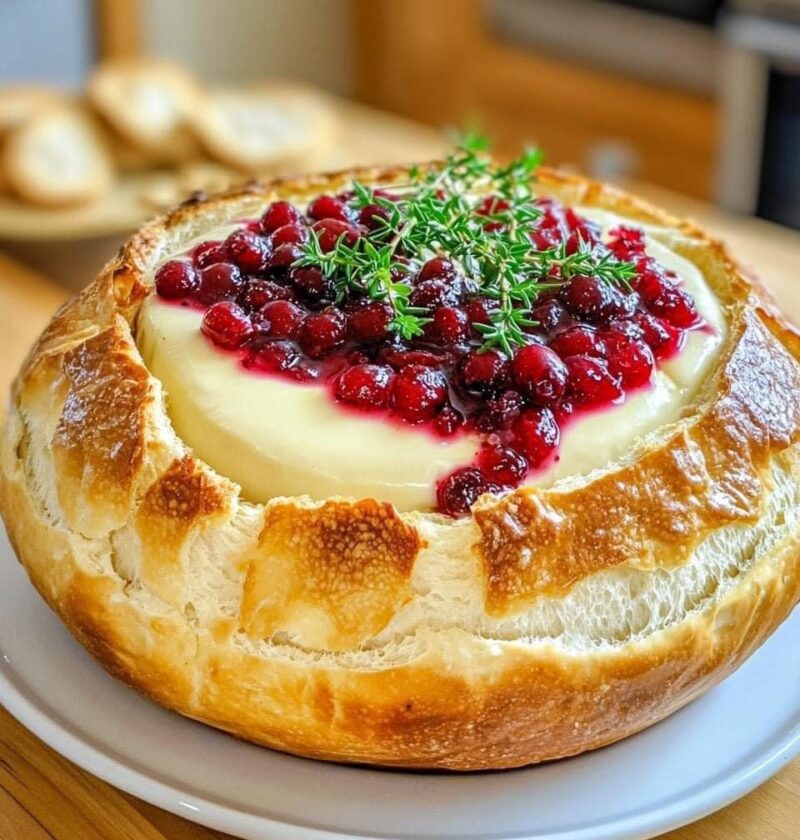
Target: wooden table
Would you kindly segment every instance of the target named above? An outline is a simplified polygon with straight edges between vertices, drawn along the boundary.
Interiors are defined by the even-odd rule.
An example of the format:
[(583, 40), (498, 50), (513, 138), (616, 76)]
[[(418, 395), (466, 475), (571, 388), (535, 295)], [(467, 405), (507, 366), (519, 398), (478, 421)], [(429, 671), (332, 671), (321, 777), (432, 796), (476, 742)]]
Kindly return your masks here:
[[(0, 708), (0, 840), (219, 840), (226, 835), (190, 823), (117, 790), (76, 767), (40, 742)], [(755, 220), (735, 219), (661, 190), (643, 187), (638, 190), (680, 214), (691, 215), (730, 241), (742, 260), (758, 267), (761, 275), (772, 288), (787, 312), (800, 323), (800, 235)], [(697, 823), (664, 836), (670, 840), (796, 840), (800, 834), (800, 760), (796, 761), (773, 779), (737, 803)], [(0, 255), (0, 310), (4, 326), (0, 332), (0, 387), (4, 392), (25, 351), (66, 293), (41, 277)]]

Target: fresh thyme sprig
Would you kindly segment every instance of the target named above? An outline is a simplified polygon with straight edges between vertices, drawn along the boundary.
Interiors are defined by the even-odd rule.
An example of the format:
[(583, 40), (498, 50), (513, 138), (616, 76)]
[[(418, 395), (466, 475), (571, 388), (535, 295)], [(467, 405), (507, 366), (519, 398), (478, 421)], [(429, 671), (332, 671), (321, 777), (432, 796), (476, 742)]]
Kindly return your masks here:
[[(531, 187), (542, 154), (534, 148), (506, 166), (496, 166), (484, 153), (488, 145), (483, 138), (468, 135), (441, 165), (411, 169), (408, 184), (392, 184), (393, 198), (387, 198), (366, 185), (355, 181), (353, 204), (359, 209), (373, 204), (381, 208), (386, 218), (376, 217), (376, 230), (349, 245), (344, 234), (331, 251), (324, 251), (317, 234), (313, 234), (297, 264), (318, 266), (333, 284), (339, 302), (353, 292), (366, 293), (371, 299), (388, 301), (394, 311), (390, 329), (405, 340), (423, 334), (423, 328), (430, 320), (425, 310), (410, 305), (412, 272), (433, 255), (441, 254), (458, 263), (480, 294), (498, 301), (489, 325), (476, 324), (484, 339), (482, 348), (498, 347), (511, 356), (515, 347), (527, 343), (526, 328), (537, 326), (530, 313), (541, 292), (561, 286), (577, 274), (591, 274), (608, 283), (626, 285), (635, 274), (634, 266), (580, 241), (576, 251), (568, 255), (565, 244), (546, 250), (536, 250), (529, 233), (542, 213), (533, 202)], [(483, 194), (497, 197), (493, 206), (478, 208)]]

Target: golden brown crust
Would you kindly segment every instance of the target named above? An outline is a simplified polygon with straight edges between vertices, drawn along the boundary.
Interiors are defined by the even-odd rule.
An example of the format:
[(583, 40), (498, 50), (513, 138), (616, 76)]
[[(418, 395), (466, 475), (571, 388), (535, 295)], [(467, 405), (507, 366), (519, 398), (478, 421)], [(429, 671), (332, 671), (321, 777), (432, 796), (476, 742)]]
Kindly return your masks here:
[[(12, 542), (35, 585), (72, 631), (112, 673), (170, 708), (263, 744), (319, 758), (458, 770), (512, 766), (564, 756), (612, 742), (659, 720), (722, 679), (773, 631), (800, 599), (800, 340), (723, 248), (694, 227), (600, 184), (544, 171), (542, 185), (572, 201), (604, 207), (664, 228), (672, 246), (700, 267), (725, 309), (729, 335), (715, 375), (682, 420), (608, 469), (549, 489), (525, 489), (479, 502), (471, 519), (452, 523), (432, 514), (402, 513), (375, 501), (280, 499), (262, 507), (241, 501), (236, 486), (193, 457), (171, 429), (159, 385), (143, 366), (131, 334), (153, 265), (204, 229), (258, 212), (272, 197), (334, 191), (354, 173), (256, 185), (208, 200), (196, 199), (142, 229), (88, 289), (55, 316), (19, 373), (2, 439), (0, 504)], [(405, 177), (403, 170), (357, 172), (359, 180), (385, 182)], [(612, 587), (618, 601), (597, 603)]]

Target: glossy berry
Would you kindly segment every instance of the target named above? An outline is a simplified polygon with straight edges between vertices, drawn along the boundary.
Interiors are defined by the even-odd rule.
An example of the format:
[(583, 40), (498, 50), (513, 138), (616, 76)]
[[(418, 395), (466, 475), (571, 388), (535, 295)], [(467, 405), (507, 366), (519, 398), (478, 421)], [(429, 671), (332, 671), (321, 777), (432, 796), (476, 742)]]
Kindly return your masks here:
[(633, 338), (622, 330), (608, 330), (602, 334), (603, 339), (608, 348), (607, 365), (609, 372), (621, 382), (625, 388), (634, 388), (644, 385), (650, 380), (655, 364), (653, 354), (649, 347), (644, 340)]
[(155, 287), (158, 294), (165, 299), (179, 299), (191, 296), (198, 289), (200, 281), (198, 273), (190, 263), (178, 260), (172, 260), (162, 265), (155, 274)]
[(429, 279), (421, 282), (414, 288), (409, 297), (409, 303), (413, 306), (430, 310), (442, 306), (454, 306), (460, 303), (461, 295), (459, 286), (448, 281), (440, 279)]
[(548, 408), (530, 408), (525, 411), (514, 426), (514, 433), (515, 447), (526, 456), (530, 467), (534, 468), (540, 466), (555, 450), (559, 444), (560, 434), (554, 415)]
[(516, 486), (525, 476), (529, 468), (527, 460), (523, 455), (514, 448), (501, 446), (487, 445), (482, 448), (478, 458), (478, 464), (483, 474), (491, 481), (501, 485)]
[(350, 312), (348, 324), (350, 335), (355, 342), (370, 343), (385, 339), (393, 316), (392, 306), (384, 302), (376, 301), (364, 303)]
[(279, 341), (273, 341), (260, 348), (243, 362), (246, 367), (253, 368), (269, 372), (281, 372), (290, 370), (299, 362), (300, 355), (297, 349), (289, 342)]
[(291, 269), (290, 277), (291, 282), (301, 298), (308, 303), (313, 304), (330, 302), (333, 298), (333, 288), (331, 282), (317, 266), (301, 266)]
[(201, 270), (200, 275), (200, 283), (196, 297), (203, 303), (209, 305), (222, 300), (235, 298), (243, 289), (245, 281), (241, 272), (237, 266), (229, 263), (215, 263)]
[(531, 344), (520, 349), (515, 355), (512, 361), (512, 377), (517, 387), (531, 404), (543, 406), (551, 406), (558, 402), (566, 389), (567, 369), (557, 354), (549, 348), (538, 344)]
[(223, 301), (214, 304), (205, 312), (201, 325), (201, 331), (217, 345), (229, 349), (237, 348), (254, 335), (253, 325), (242, 308), (230, 301)]
[(369, 230), (374, 232), (389, 231), (388, 223), (390, 222), (392, 214), (389, 209), (377, 204), (368, 204), (359, 211), (358, 219), (360, 224)]
[(623, 394), (618, 381), (611, 375), (603, 362), (588, 356), (574, 356), (564, 360), (568, 371), (567, 396), (577, 404), (590, 405), (598, 405), (610, 403), (617, 399)]
[(298, 223), (302, 221), (302, 215), (298, 209), (288, 201), (275, 201), (268, 207), (261, 220), (261, 226), (264, 233), (271, 234), (280, 228), (286, 225)]
[(397, 412), (408, 422), (420, 422), (432, 418), (447, 400), (447, 384), (444, 374), (440, 371), (429, 367), (411, 364), (403, 368), (396, 377), (394, 389), (394, 405)]
[(641, 330), (644, 339), (653, 352), (656, 359), (667, 359), (676, 352), (680, 345), (681, 334), (677, 329), (667, 324), (646, 311), (638, 311), (634, 316), (633, 321)]
[(557, 300), (553, 298), (549, 298), (541, 301), (531, 308), (530, 319), (538, 323), (541, 329), (547, 333), (551, 333), (566, 326), (572, 321), (571, 317), (563, 305)]
[(275, 300), (264, 305), (260, 311), (261, 331), (272, 338), (292, 339), (297, 336), (306, 317), (305, 311), (295, 303), (287, 300)]
[(616, 288), (598, 278), (585, 275), (578, 275), (570, 280), (560, 291), (559, 297), (569, 311), (580, 319), (596, 323), (606, 322), (613, 317), (624, 317), (633, 311), (633, 301), (627, 298)]
[(695, 303), (687, 293), (668, 278), (655, 271), (647, 271), (636, 280), (635, 286), (647, 308), (654, 314), (660, 317), (674, 327), (687, 328), (694, 325), (699, 321)]
[(237, 301), (245, 310), (251, 313), (258, 311), (267, 303), (277, 300), (283, 300), (291, 298), (292, 292), (285, 287), (271, 281), (259, 279), (251, 279), (245, 286), (244, 290), (239, 294)]
[(304, 352), (313, 358), (320, 358), (328, 354), (334, 349), (344, 343), (347, 331), (347, 318), (342, 311), (334, 308), (329, 308), (320, 312), (309, 314), (305, 319), (300, 330), (298, 339)]
[(195, 267), (201, 269), (213, 264), (226, 261), (228, 257), (224, 242), (210, 240), (201, 243), (194, 247), (190, 253), (190, 256)]
[(432, 323), (428, 325), (434, 340), (446, 344), (455, 344), (465, 339), (469, 333), (469, 322), (466, 314), (462, 309), (448, 306), (441, 306), (434, 311)]
[(458, 276), (459, 272), (455, 264), (450, 260), (444, 257), (434, 257), (425, 262), (419, 271), (416, 278), (417, 282), (421, 282), (429, 280), (440, 280), (451, 281)]
[(507, 359), (498, 351), (490, 349), (484, 352), (472, 351), (464, 360), (460, 369), (460, 382), (467, 392), (478, 394), (489, 394), (503, 387), (507, 380), (509, 372), (509, 364)]
[(562, 241), (562, 235), (561, 231), (555, 228), (540, 228), (531, 231), (530, 237), (537, 251), (548, 251), (554, 249), (560, 245)]
[(401, 349), (394, 347), (389, 347), (381, 351), (380, 356), (382, 360), (389, 364), (397, 370), (399, 370), (410, 365), (419, 365), (427, 367), (441, 367), (445, 360), (441, 355), (425, 350), (419, 350)]
[(454, 517), (466, 515), (479, 496), (486, 492), (486, 481), (479, 469), (467, 467), (455, 471), (440, 482), (437, 487), (437, 499), (439, 510), (446, 514)]
[(280, 278), (286, 276), (292, 265), (302, 257), (303, 253), (299, 245), (290, 243), (286, 243), (275, 248), (268, 261), (267, 267), (272, 276)]
[(335, 392), (336, 396), (339, 400), (368, 409), (377, 409), (386, 407), (390, 401), (393, 382), (395, 377), (394, 371), (389, 366), (370, 364), (358, 364), (347, 369), (336, 379)]
[(482, 431), (488, 432), (502, 430), (510, 427), (520, 416), (525, 403), (517, 392), (509, 390), (496, 397), (487, 399), (483, 411), (475, 418), (476, 427)]
[(312, 229), (317, 235), (321, 249), (325, 254), (333, 251), (341, 238), (348, 247), (353, 247), (361, 235), (361, 231), (351, 223), (332, 218), (324, 218), (314, 223)]
[(309, 218), (316, 221), (324, 219), (334, 219), (348, 223), (352, 221), (352, 216), (351, 212), (345, 203), (339, 198), (329, 195), (321, 195), (310, 203), (307, 212)]
[(471, 325), (479, 324), (488, 325), (492, 324), (491, 317), (491, 313), (497, 310), (498, 306), (496, 302), (486, 298), (477, 297), (465, 302), (464, 309)]
[(550, 342), (549, 347), (563, 359), (575, 355), (588, 355), (598, 357), (603, 357), (607, 349), (605, 344), (598, 334), (593, 328), (583, 325), (576, 325), (557, 334)]
[(270, 239), (273, 249), (286, 244), (301, 245), (307, 242), (310, 236), (308, 228), (303, 225), (296, 223), (292, 223), (283, 226), (279, 228), (271, 235)]
[(464, 423), (464, 416), (456, 409), (453, 406), (445, 405), (436, 417), (433, 425), (437, 433), (443, 436), (452, 436)]
[(225, 247), (228, 253), (230, 260), (240, 268), (243, 273), (254, 274), (261, 272), (266, 266), (271, 247), (264, 238), (252, 232), (245, 230), (237, 230), (230, 234), (225, 243)]

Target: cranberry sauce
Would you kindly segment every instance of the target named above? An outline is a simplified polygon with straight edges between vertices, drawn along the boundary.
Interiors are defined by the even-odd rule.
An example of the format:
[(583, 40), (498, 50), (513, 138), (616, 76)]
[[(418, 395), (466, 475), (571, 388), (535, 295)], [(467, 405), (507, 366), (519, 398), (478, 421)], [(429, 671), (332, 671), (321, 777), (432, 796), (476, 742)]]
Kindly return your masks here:
[[(342, 243), (351, 249), (366, 241), (385, 242), (392, 196), (378, 189), (382, 202), (357, 206), (353, 193), (319, 196), (304, 212), (285, 200), (272, 203), (259, 221), (246, 221), (223, 241), (204, 241), (184, 257), (164, 263), (155, 274), (155, 288), (160, 297), (203, 309), (202, 332), (218, 347), (237, 354), (244, 368), (328, 388), (332, 400), (353, 411), (376, 412), (444, 438), (466, 432), (478, 433), (482, 442), (474, 461), (441, 479), (436, 490), (439, 511), (454, 516), (466, 514), (480, 494), (511, 489), (555, 458), (563, 426), (575, 415), (623, 400), (626, 392), (648, 385), (656, 364), (678, 352), (685, 332), (702, 324), (694, 303), (677, 278), (647, 254), (642, 231), (620, 226), (603, 244), (598, 226), (552, 199), (537, 198), (530, 233), (530, 251), (572, 254), (581, 249), (633, 266), (631, 283), (614, 283), (593, 274), (576, 274), (564, 280), (555, 264), (532, 298), (519, 341), (512, 346), (488, 346), (485, 329), (497, 321), (497, 295), (480, 293), (481, 284), (446, 254), (398, 257), (409, 305), (423, 326), (410, 338), (397, 329), (391, 297), (351, 283), (343, 292), (331, 272), (313, 261), (308, 243), (314, 241), (318, 254), (330, 253)], [(477, 203), (474, 211), (488, 237), (502, 224), (503, 199), (492, 196)]]

